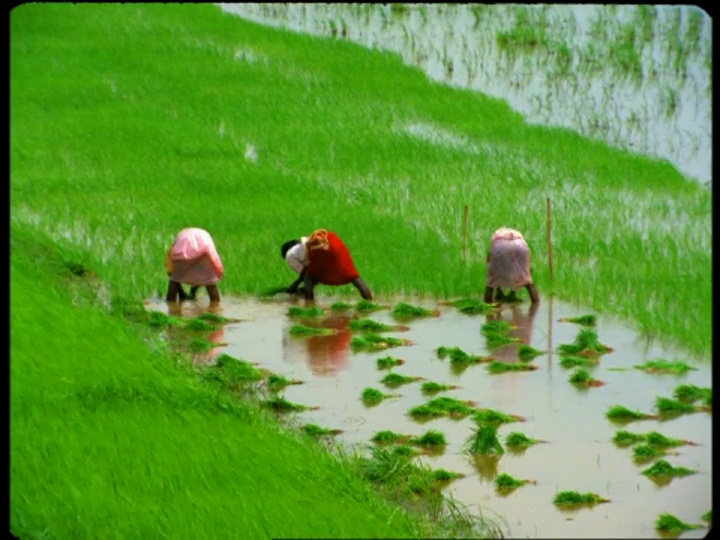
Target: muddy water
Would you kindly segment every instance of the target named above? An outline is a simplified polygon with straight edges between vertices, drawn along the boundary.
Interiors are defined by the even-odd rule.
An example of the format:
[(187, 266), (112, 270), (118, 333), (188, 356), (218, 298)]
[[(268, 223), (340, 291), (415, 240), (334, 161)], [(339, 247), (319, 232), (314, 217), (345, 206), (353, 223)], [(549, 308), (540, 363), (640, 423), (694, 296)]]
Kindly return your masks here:
[[(559, 366), (557, 344), (573, 342), (580, 327), (557, 319), (585, 314), (589, 311), (545, 297), (534, 314), (527, 303), (504, 306), (500, 316), (518, 326), (513, 333), (544, 354), (533, 361), (538, 370), (492, 375), (484, 365), (471, 366), (459, 374), (435, 354), (438, 346), (456, 346), (471, 354), (491, 354), (479, 329), (488, 317), (481, 315), (470, 316), (427, 299), (377, 299), (389, 307), (400, 301), (440, 309), (440, 317), (410, 321), (408, 331), (383, 334), (410, 339), (415, 344), (374, 352), (354, 352), (350, 346), (349, 316), (332, 316), (322, 324), (339, 329), (337, 334), (325, 337), (298, 338), (289, 336), (289, 327), (302, 322), (285, 315), (291, 302), (285, 297), (269, 301), (224, 297), (216, 312), (243, 321), (228, 325), (212, 339), (225, 343), (198, 360), (210, 363), (219, 351), (254, 363), (289, 378), (302, 380), (305, 384), (287, 387), (283, 397), (291, 401), (321, 408), (297, 414), (299, 420), (345, 431), (339, 437), (347, 444), (366, 444), (377, 431), (388, 430), (418, 436), (430, 429), (443, 431), (449, 443), (443, 454), (425, 458), (432, 466), (466, 474), (447, 488), (462, 503), (505, 516), (509, 537), (602, 538), (659, 537), (653, 523), (666, 511), (689, 523), (704, 524), (699, 517), (711, 508), (711, 413), (700, 412), (665, 421), (647, 420), (620, 425), (608, 421), (604, 415), (613, 404), (652, 413), (656, 396), (670, 397), (679, 383), (711, 386), (710, 360), (691, 359), (685, 354), (648, 341), (617, 321), (599, 316), (596, 328), (600, 341), (614, 349), (589, 371), (606, 385), (582, 390), (567, 381), (571, 371)], [(406, 415), (409, 409), (430, 399), (421, 393), (418, 381), (391, 390), (379, 382), (388, 371), (377, 369), (376, 358), (390, 355), (407, 361), (393, 371), (460, 387), (440, 394), (476, 402), (478, 406), (525, 417), (525, 422), (500, 426), (498, 433), (503, 443), (507, 434), (514, 430), (549, 443), (532, 446), (520, 454), (507, 451), (499, 458), (470, 458), (462, 446), (473, 431), (473, 420), (433, 420), (420, 424)], [(631, 448), (616, 447), (610, 440), (619, 428), (643, 434), (655, 429), (666, 436), (694, 441), (698, 446), (684, 446), (667, 458), (670, 463), (699, 470), (698, 474), (679, 478), (660, 486), (639, 472), (651, 464), (638, 465), (633, 461)], [(612, 502), (574, 511), (561, 511), (552, 503), (555, 493), (568, 490), (598, 493)], [(684, 360), (698, 369), (683, 376), (648, 374), (631, 366), (658, 358)], [(495, 492), (493, 480), (500, 473), (537, 481), (503, 497)], [(400, 396), (366, 408), (359, 396), (368, 385)], [(193, 317), (208, 309), (206, 302), (184, 304), (179, 314)], [(496, 358), (514, 361), (517, 344), (491, 351)], [(387, 309), (367, 315), (376, 321), (397, 324)], [(683, 539), (707, 535), (706, 527), (683, 533)], [(153, 300), (146, 307), (168, 313), (166, 303)], [(328, 308), (334, 300), (319, 298), (317, 305)]]

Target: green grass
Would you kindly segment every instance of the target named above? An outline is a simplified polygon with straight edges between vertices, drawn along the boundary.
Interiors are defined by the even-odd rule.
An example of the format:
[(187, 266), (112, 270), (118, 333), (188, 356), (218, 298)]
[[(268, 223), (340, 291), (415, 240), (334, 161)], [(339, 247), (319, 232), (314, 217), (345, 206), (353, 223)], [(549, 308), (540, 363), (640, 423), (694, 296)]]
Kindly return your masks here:
[(679, 534), (687, 530), (701, 528), (700, 525), (689, 524), (680, 520), (680, 519), (669, 513), (662, 513), (655, 522), (655, 526), (657, 530), (673, 534)]
[(598, 357), (589, 357), (573, 355), (569, 355), (565, 356), (562, 356), (559, 363), (562, 367), (567, 369), (575, 367), (591, 367), (597, 365), (599, 362)]
[(276, 392), (284, 389), (288, 386), (302, 384), (302, 381), (294, 380), (290, 380), (283, 376), (275, 374), (270, 374), (266, 380), (266, 384), (269, 390)]
[(527, 371), (533, 371), (538, 369), (538, 366), (526, 363), (513, 363), (497, 361), (491, 361), (487, 366), (488, 371), (493, 374), (498, 374), (510, 372)]
[(675, 417), (684, 414), (696, 412), (700, 409), (693, 404), (678, 400), (662, 397), (657, 397), (655, 401), (655, 407), (661, 417)]
[(633, 447), (633, 458), (637, 463), (646, 462), (658, 458), (667, 454), (664, 450), (648, 444), (641, 444)]
[(325, 315), (325, 310), (321, 308), (314, 306), (315, 307), (304, 308), (296, 306), (289, 306), (287, 312), (288, 317), (305, 318), (314, 318), (321, 317)]
[(420, 436), (410, 439), (410, 444), (411, 444), (427, 448), (445, 447), (447, 444), (447, 440), (445, 436), (442, 432), (435, 430), (430, 430)]
[(493, 422), (479, 422), (473, 433), (467, 440), (465, 444), (465, 448), (467, 452), (473, 455), (500, 455), (504, 454), (504, 450), (497, 434), (498, 424)]
[(506, 446), (514, 448), (527, 448), (536, 444), (543, 442), (542, 441), (528, 437), (528, 436), (520, 432), (512, 432), (507, 435), (505, 440)]
[(377, 359), (376, 362), (378, 369), (390, 369), (401, 365), (405, 363), (405, 361), (401, 359), (389, 356), (385, 356)]
[(354, 336), (352, 339), (350, 344), (353, 350), (358, 351), (380, 351), (389, 348), (402, 346), (411, 344), (408, 340), (386, 336), (382, 336), (374, 334), (366, 334), (363, 336)]
[(647, 361), (642, 364), (636, 365), (634, 367), (647, 373), (656, 374), (667, 374), (682, 375), (692, 370), (696, 370), (698, 369), (682, 361), (671, 361), (660, 359)]
[(392, 308), (391, 313), (395, 318), (402, 319), (407, 319), (439, 316), (439, 311), (419, 306), (415, 306), (404, 302), (399, 302)]
[[(10, 53), (11, 418), (11, 525), (18, 537), (76, 537), (111, 529), (116, 536), (222, 536), (241, 529), (246, 536), (445, 536), (433, 525), (411, 519), (381, 498), (362, 480), (311, 445), (313, 440), (289, 438), (247, 404), (238, 404), (185, 369), (184, 360), (119, 317), (168, 287), (161, 259), (175, 234), (190, 221), (211, 231), (226, 267), (220, 295), (252, 295), (294, 278), (277, 254), (281, 242), (327, 224), (349, 244), (360, 273), (376, 295), (417, 294), (438, 298), (471, 297), (485, 278), (485, 242), (470, 242), (465, 260), (457, 239), (464, 204), (473, 209), (467, 238), (482, 238), (508, 215), (517, 215), (520, 230), (543, 230), (547, 195), (564, 218), (553, 223), (553, 248), (568, 264), (556, 265), (553, 291), (547, 268), (547, 247), (541, 234), (532, 238), (537, 289), (634, 322), (641, 331), (685, 347), (692, 355), (709, 358), (712, 340), (711, 193), (683, 178), (668, 162), (635, 156), (562, 129), (529, 125), (502, 100), (433, 83), (394, 54), (263, 27), (203, 4), (35, 4), (11, 10)], [(353, 299), (358, 293), (350, 286), (317, 288), (317, 294)], [(384, 306), (360, 301), (355, 311), (368, 312)], [(516, 213), (517, 200), (529, 200), (526, 211)], [(186, 493), (204, 500), (199, 508)]]
[(453, 307), (457, 308), (460, 312), (471, 315), (480, 314), (486, 314), (491, 312), (494, 308), (493, 304), (488, 304), (483, 301), (471, 298), (465, 298), (449, 302)]
[[(279, 429), (273, 418), (251, 402), (240, 401), (219, 389), (220, 382), (200, 379), (189, 364), (177, 361), (158, 343), (158, 349), (147, 348), (156, 330), (132, 324), (106, 312), (103, 307), (73, 305), (62, 277), (54, 277), (52, 266), (15, 251), (12, 260), (11, 305), (12, 309), (11, 422), (10, 441), (11, 472), (11, 527), (16, 536), (63, 538), (98, 534), (111, 529), (116, 536), (222, 537), (241, 529), (250, 537), (331, 536), (394, 536), (417, 537), (424, 530), (387, 502), (337, 458), (317, 448), (313, 441)], [(230, 383), (256, 382), (260, 373), (249, 364), (227, 355), (220, 355), (216, 366), (204, 368)], [(326, 509), (335, 508), (335, 515), (325, 516)], [(51, 320), (53, 332), (45, 330)], [(201, 505), (192, 497), (202, 497)]]
[(624, 422), (654, 418), (654, 416), (650, 414), (631, 410), (621, 405), (611, 406), (606, 413), (606, 418), (607, 418), (613, 421)]
[(371, 440), (378, 443), (385, 444), (393, 444), (410, 438), (409, 436), (397, 433), (390, 430), (385, 430), (376, 433)]
[(289, 331), (289, 335), (297, 337), (324, 336), (333, 335), (336, 331), (333, 329), (318, 327), (312, 327), (304, 325), (292, 325)]
[(440, 392), (451, 390), (458, 388), (456, 385), (452, 385), (439, 383), (432, 381), (427, 381), (422, 383), (421, 388), (421, 392), (424, 394), (431, 395), (436, 394)]
[(391, 394), (387, 394), (377, 389), (370, 387), (366, 387), (362, 392), (361, 397), (362, 401), (367, 405), (372, 406), (376, 405), (380, 403), (385, 399), (393, 397)]
[(583, 493), (576, 491), (564, 491), (556, 494), (553, 501), (556, 505), (561, 506), (584, 505), (591, 505), (610, 502), (610, 500), (602, 497), (594, 493)]
[(477, 355), (472, 355), (457, 347), (439, 346), (436, 351), (438, 358), (443, 359), (449, 357), (451, 364), (458, 365), (468, 365), (487, 362), (490, 358)]
[(375, 321), (367, 318), (351, 320), (348, 327), (353, 331), (362, 332), (384, 332), (398, 329), (396, 327)]
[(690, 384), (683, 384), (675, 388), (673, 395), (676, 399), (684, 402), (693, 403), (701, 400), (706, 401), (712, 399), (712, 389), (709, 387), (700, 387)]
[(615, 444), (619, 446), (624, 447), (630, 446), (639, 442), (646, 440), (646, 436), (642, 434), (638, 434), (634, 433), (624, 430), (620, 430), (615, 433), (612, 440)]
[(427, 402), (428, 403), (411, 408), (408, 414), (412, 417), (418, 419), (446, 416), (457, 419), (463, 418), (471, 414), (474, 410), (472, 406), (467, 402), (443, 396), (441, 396)]
[(478, 409), (473, 414), (473, 420), (477, 423), (488, 423), (501, 424), (519, 422), (524, 421), (524, 418), (520, 416), (505, 413), (492, 409)]
[(673, 467), (670, 463), (663, 459), (660, 459), (648, 468), (642, 471), (642, 474), (651, 477), (668, 477), (685, 476), (696, 473), (697, 471), (684, 467)]
[(518, 357), (521, 361), (525, 362), (529, 362), (538, 356), (545, 354), (544, 352), (534, 348), (529, 345), (523, 344), (518, 347), (517, 351)]
[(324, 428), (316, 424), (308, 423), (310, 424), (304, 424), (301, 428), (303, 432), (312, 437), (334, 436), (342, 433), (342, 430), (336, 429)]
[(601, 343), (598, 338), (597, 334), (594, 330), (587, 328), (583, 328), (578, 333), (573, 343), (558, 345), (558, 352), (563, 355), (584, 355), (594, 357), (612, 351), (610, 347)]
[(560, 322), (568, 322), (581, 325), (590, 327), (596, 325), (597, 321), (596, 315), (590, 314), (580, 316), (572, 317), (567, 317), (560, 319)]
[(398, 373), (393, 372), (388, 374), (380, 380), (382, 383), (391, 388), (396, 388), (403, 385), (421, 380), (421, 377), (403, 375)]
[(524, 479), (517, 479), (506, 473), (501, 473), (495, 478), (494, 482), (496, 490), (510, 492), (530, 482)]

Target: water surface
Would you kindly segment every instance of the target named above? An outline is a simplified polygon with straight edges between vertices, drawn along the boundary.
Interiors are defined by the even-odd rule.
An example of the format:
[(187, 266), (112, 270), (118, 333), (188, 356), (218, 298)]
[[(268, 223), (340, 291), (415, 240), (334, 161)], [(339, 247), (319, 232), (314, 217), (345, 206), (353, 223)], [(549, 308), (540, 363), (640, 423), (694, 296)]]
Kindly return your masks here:
[[(605, 386), (581, 389), (567, 381), (572, 371), (558, 365), (557, 344), (572, 343), (581, 327), (558, 319), (587, 314), (584, 309), (544, 297), (535, 312), (528, 303), (503, 306), (500, 316), (518, 327), (512, 334), (545, 353), (533, 361), (538, 370), (492, 375), (483, 364), (471, 366), (459, 373), (435, 353), (439, 346), (456, 346), (471, 354), (491, 355), (506, 362), (516, 361), (517, 344), (490, 350), (479, 328), (488, 320), (486, 315), (465, 315), (453, 307), (422, 298), (392, 298), (376, 300), (390, 307), (401, 301), (439, 310), (441, 316), (407, 321), (408, 330), (383, 334), (408, 339), (414, 344), (375, 352), (354, 352), (350, 344), (354, 334), (347, 326), (355, 311), (327, 316), (319, 324), (339, 330), (334, 336), (299, 338), (288, 335), (291, 325), (310, 323), (287, 316), (289, 305), (305, 306), (304, 301), (291, 301), (283, 296), (270, 301), (224, 297), (216, 312), (243, 321), (228, 325), (212, 337), (221, 345), (197, 359), (209, 364), (221, 351), (305, 384), (289, 386), (283, 394), (286, 400), (320, 408), (296, 414), (298, 421), (343, 430), (339, 440), (350, 445), (366, 445), (377, 431), (388, 430), (418, 436), (430, 429), (443, 431), (449, 443), (443, 454), (424, 458), (434, 467), (466, 474), (447, 488), (460, 502), (505, 516), (510, 537), (547, 538), (612, 538), (659, 537), (653, 525), (660, 514), (668, 511), (687, 522), (703, 524), (699, 517), (711, 508), (712, 464), (711, 414), (703, 411), (667, 420), (644, 420), (618, 426), (605, 418), (605, 412), (615, 404), (652, 414), (656, 396), (671, 397), (679, 383), (711, 386), (710, 363), (645, 339), (617, 320), (599, 316), (595, 329), (601, 342), (615, 349), (588, 371)], [(410, 408), (431, 399), (421, 393), (418, 381), (391, 390), (379, 382), (389, 371), (377, 369), (376, 359), (390, 355), (406, 361), (394, 371), (460, 387), (440, 394), (476, 402), (477, 406), (523, 416), (527, 421), (499, 427), (501, 442), (512, 430), (549, 443), (536, 445), (519, 454), (507, 450), (500, 458), (471, 458), (462, 447), (475, 426), (471, 419), (455, 420), (439, 419), (419, 424), (406, 414)], [(659, 485), (639, 472), (652, 463), (634, 464), (631, 448), (619, 448), (610, 440), (619, 428), (643, 434), (655, 430), (669, 437), (695, 441), (698, 446), (683, 446), (666, 459), (674, 465), (696, 469), (699, 473)], [(613, 502), (575, 511), (561, 511), (551, 502), (558, 491), (595, 492)], [(632, 368), (637, 364), (659, 358), (684, 360), (697, 369), (682, 376), (651, 374)], [(535, 480), (538, 484), (522, 486), (507, 496), (496, 494), (492, 480), (503, 471), (517, 478)], [(367, 408), (359, 396), (368, 385), (400, 396)], [(192, 318), (209, 309), (202, 299), (184, 304), (176, 314)], [(398, 324), (387, 309), (364, 316), (389, 324)], [(154, 299), (146, 307), (168, 313), (167, 303)], [(684, 533), (682, 538), (704, 537), (706, 527)], [(318, 297), (317, 305), (328, 309), (335, 300)]]

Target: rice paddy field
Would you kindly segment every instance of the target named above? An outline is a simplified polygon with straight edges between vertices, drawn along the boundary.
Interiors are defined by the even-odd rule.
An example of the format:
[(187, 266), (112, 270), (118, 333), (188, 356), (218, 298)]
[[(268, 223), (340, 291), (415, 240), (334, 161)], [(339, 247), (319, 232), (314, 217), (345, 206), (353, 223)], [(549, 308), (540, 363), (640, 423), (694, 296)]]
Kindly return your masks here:
[[(11, 444), (11, 530), (18, 537), (242, 536), (260, 538), (299, 536), (498, 536), (502, 530), (491, 513), (469, 514), (460, 504), (439, 498), (451, 492), (442, 473), (430, 473), (395, 453), (368, 458), (349, 452), (318, 452), (317, 442), (267, 411), (258, 400), (210, 380), (163, 334), (131, 320), (157, 305), (167, 285), (162, 258), (177, 231), (191, 225), (211, 231), (227, 271), (219, 289), (235, 328), (260, 317), (252, 304), (266, 288), (290, 283), (295, 277), (279, 257), (280, 244), (324, 226), (337, 232), (349, 246), (361, 274), (379, 299), (406, 300), (437, 310), (443, 301), (479, 296), (484, 287), (485, 259), (491, 232), (503, 224), (523, 231), (533, 251), (533, 274), (545, 307), (557, 301), (565, 317), (597, 312), (698, 370), (691, 383), (700, 388), (710, 387), (711, 335), (711, 192), (666, 159), (632, 153), (565, 128), (531, 125), (503, 99), (433, 81), (395, 54), (336, 39), (271, 28), (228, 13), (211, 4), (52, 4), (22, 4), (10, 16)], [(692, 509), (660, 504), (644, 526), (656, 532), (710, 517), (710, 499)], [(710, 411), (679, 415), (665, 435), (682, 438), (688, 429), (697, 440), (710, 432)], [(263, 341), (226, 335), (218, 350), (258, 363)], [(631, 380), (586, 368), (608, 384), (586, 392), (632, 392)], [(357, 300), (353, 287), (320, 288), (319, 305)], [(262, 304), (278, 325), (287, 323), (284, 307)], [(412, 477), (383, 482), (399, 461)], [(515, 510), (511, 503), (497, 511), (512, 531)], [(427, 377), (433, 373), (428, 362), (403, 374)], [(333, 397), (335, 403), (361, 404), (358, 393)], [(532, 479), (539, 475), (518, 465), (507, 473)], [(677, 385), (666, 382), (654, 397), (671, 397)], [(278, 376), (303, 378), (270, 362)], [(606, 420), (597, 404), (592, 414), (607, 432)], [(548, 199), (552, 210), (551, 247), (547, 235)], [(710, 462), (699, 458), (700, 474), (711, 475)], [(475, 338), (485, 321), (470, 319)], [(453, 460), (431, 466), (449, 469), (461, 467)], [(649, 409), (649, 394), (645, 402), (616, 404)], [(493, 511), (493, 497), (476, 503)], [(537, 376), (540, 370), (497, 377)], [(586, 491), (564, 483), (558, 489)], [(660, 408), (682, 407), (660, 400)]]

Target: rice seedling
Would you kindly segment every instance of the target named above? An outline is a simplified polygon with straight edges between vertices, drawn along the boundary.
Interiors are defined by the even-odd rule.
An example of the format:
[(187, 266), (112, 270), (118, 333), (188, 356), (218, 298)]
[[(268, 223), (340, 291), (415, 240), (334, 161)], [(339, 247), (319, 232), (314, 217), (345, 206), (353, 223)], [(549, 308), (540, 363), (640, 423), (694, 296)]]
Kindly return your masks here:
[(591, 314), (581, 315), (583, 316), (571, 317), (567, 317), (559, 319), (559, 322), (566, 322), (578, 324), (584, 326), (595, 326), (597, 321), (596, 316)]
[(574, 355), (562, 356), (559, 363), (562, 367), (567, 369), (575, 367), (591, 367), (596, 365), (600, 362), (597, 357), (587, 357)]
[(303, 384), (303, 382), (298, 380), (290, 380), (280, 375), (275, 374), (271, 374), (267, 377), (266, 382), (267, 388), (271, 391), (277, 392), (291, 385), (296, 385)]
[(372, 312), (384, 309), (384, 306), (365, 299), (357, 301), (355, 308), (358, 312), (366, 312), (364, 313)]
[(371, 387), (366, 387), (362, 393), (361, 398), (365, 405), (369, 406), (373, 406), (378, 404), (382, 402), (383, 400), (394, 396), (390, 394), (386, 394), (381, 391)]
[(352, 320), (349, 324), (349, 328), (354, 331), (361, 332), (380, 332), (395, 331), (407, 329), (406, 327), (393, 326), (378, 322), (367, 318)]
[(399, 347), (413, 344), (410, 340), (391, 337), (382, 336), (374, 334), (367, 334), (362, 337), (356, 336), (351, 340), (351, 348), (356, 351), (360, 350), (373, 351), (378, 351), (393, 347)]
[(663, 448), (675, 447), (690, 444), (694, 444), (689, 441), (671, 438), (667, 437), (660, 433), (655, 431), (651, 431), (645, 435), (645, 442), (651, 445)]
[(403, 375), (398, 373), (393, 372), (387, 374), (381, 381), (382, 383), (391, 388), (396, 388), (402, 385), (417, 381), (422, 380), (422, 377), (410, 376)]
[(499, 332), (487, 331), (483, 333), (486, 340), (488, 348), (496, 348), (506, 344), (522, 342), (519, 338), (511, 336)]
[(211, 341), (206, 338), (202, 337), (195, 337), (190, 339), (187, 345), (188, 350), (195, 352), (204, 352), (220, 346), (227, 345), (226, 343), (220, 343)]
[(489, 357), (485, 357), (476, 355), (470, 355), (458, 347), (451, 347), (441, 346), (436, 349), (436, 353), (439, 358), (442, 359), (449, 357), (452, 364), (463, 365), (468, 365), (486, 362), (490, 360)]
[(589, 493), (581, 493), (577, 491), (563, 491), (556, 494), (553, 501), (556, 505), (561, 506), (592, 505), (610, 502), (610, 500), (602, 497), (597, 494), (588, 492)]
[(353, 309), (353, 307), (351, 304), (344, 302), (340, 301), (332, 304), (331, 303), (330, 309), (333, 311), (347, 311)]
[(637, 369), (645, 371), (646, 373), (659, 374), (670, 374), (681, 375), (686, 373), (691, 370), (696, 370), (697, 368), (691, 366), (684, 362), (678, 361), (669, 361), (662, 359), (654, 360), (647, 361), (642, 364), (633, 366)]
[(538, 350), (527, 344), (524, 344), (519, 346), (517, 351), (518, 357), (521, 361), (526, 362), (531, 361), (538, 356), (545, 354), (543, 351)]
[(455, 385), (443, 384), (432, 381), (427, 381), (421, 384), (421, 392), (424, 394), (431, 395), (439, 393), (439, 392), (451, 390), (459, 388), (459, 387)]
[(434, 430), (430, 430), (418, 437), (410, 439), (410, 444), (423, 447), (430, 448), (444, 447), (448, 444), (445, 436), (442, 432)]
[(508, 448), (520, 449), (524, 449), (537, 444), (545, 442), (541, 440), (531, 438), (524, 434), (520, 432), (511, 432), (506, 436), (505, 443)]
[(301, 429), (306, 434), (313, 437), (334, 436), (343, 432), (339, 429), (334, 429), (324, 428), (316, 424), (308, 423), (310, 424), (304, 424)]
[(529, 483), (533, 483), (532, 481), (524, 479), (518, 479), (506, 473), (502, 473), (497, 476), (494, 481), (495, 487), (497, 491), (502, 492), (508, 493), (520, 487)]
[(619, 422), (629, 422), (638, 420), (657, 418), (653, 415), (637, 411), (633, 411), (621, 405), (617, 405), (610, 408), (606, 413), (606, 418), (612, 421)]
[(680, 520), (680, 519), (669, 513), (663, 513), (657, 518), (655, 525), (656, 529), (665, 533), (675, 534), (679, 534), (684, 531), (702, 527), (698, 525), (689, 524)]
[(200, 332), (205, 331), (210, 331), (216, 328), (214, 324), (198, 318), (193, 318), (185, 321), (184, 328), (191, 331), (196, 331)]
[(537, 365), (526, 363), (512, 363), (493, 360), (487, 366), (488, 371), (493, 374), (498, 374), (510, 372), (527, 371), (531, 371), (539, 369)]
[(338, 332), (334, 329), (318, 327), (311, 327), (304, 325), (292, 325), (289, 331), (290, 335), (296, 337), (321, 336), (325, 336), (332, 335)]
[(565, 355), (598, 356), (612, 351), (612, 348), (599, 342), (596, 332), (588, 328), (583, 328), (578, 333), (574, 342), (570, 344), (560, 344), (558, 347), (558, 353)]
[(617, 446), (624, 447), (630, 446), (646, 439), (645, 435), (633, 433), (625, 430), (620, 430), (615, 433), (612, 440)]
[(483, 422), (478, 424), (473, 433), (467, 440), (465, 446), (466, 451), (475, 455), (501, 455), (505, 453), (497, 434), (498, 427), (498, 423), (491, 423)]
[(633, 448), (633, 458), (635, 462), (640, 463), (644, 463), (662, 456), (666, 455), (666, 452), (663, 450), (654, 446), (647, 444), (639, 444)]
[(389, 430), (383, 430), (385, 431), (376, 432), (371, 440), (376, 443), (381, 444), (389, 444), (402, 443), (406, 442), (412, 438), (407, 435), (400, 434)]
[(449, 482), (453, 480), (465, 477), (463, 473), (452, 472), (441, 468), (433, 470), (432, 474), (434, 480), (441, 482)]
[(589, 372), (582, 368), (578, 368), (573, 372), (569, 378), (569, 382), (579, 385), (590, 387), (602, 386), (604, 382), (593, 378)]
[(658, 411), (661, 417), (675, 417), (680, 415), (699, 411), (699, 408), (692, 404), (681, 401), (663, 397), (657, 397), (655, 401), (655, 407)]
[(425, 317), (438, 317), (440, 314), (439, 310), (435, 309), (430, 309), (419, 306), (414, 306), (401, 301), (392, 308), (391, 313), (396, 319), (407, 319)]
[(488, 333), (504, 333), (516, 328), (508, 322), (504, 320), (495, 320), (486, 323), (481, 326), (481, 333), (485, 334)]
[(198, 319), (212, 323), (214, 325), (223, 325), (228, 323), (241, 322), (240, 319), (231, 318), (225, 317), (221, 315), (214, 313), (206, 312), (201, 314), (197, 317)]
[(526, 420), (522, 416), (509, 414), (492, 409), (478, 409), (473, 412), (473, 420), (477, 423), (485, 423), (504, 424), (518, 422), (523, 422)]
[(648, 468), (642, 471), (642, 474), (651, 477), (676, 477), (694, 474), (698, 471), (683, 467), (674, 467), (667, 461), (661, 458)]
[(712, 524), (712, 510), (709, 510), (701, 516), (701, 518), (702, 520), (707, 522), (710, 524)]
[(447, 416), (454, 419), (464, 418), (471, 414), (474, 410), (472, 406), (474, 403), (467, 401), (462, 401), (452, 398), (441, 396), (430, 401), (422, 405), (411, 408), (408, 414), (415, 419), (432, 418), (443, 416)]
[(712, 389), (708, 387), (700, 387), (690, 384), (683, 384), (675, 388), (673, 395), (676, 399), (684, 402), (693, 403), (700, 400), (704, 400), (712, 396)]
[(183, 323), (182, 319), (172, 316), (156, 311), (150, 311), (148, 314), (148, 324), (153, 327), (158, 327), (181, 326)]
[(299, 412), (313, 409), (317, 409), (317, 408), (291, 402), (281, 396), (274, 396), (262, 402), (264, 406), (276, 412), (282, 413), (295, 412)]
[(460, 312), (471, 315), (480, 314), (486, 314), (492, 311), (496, 307), (492, 304), (488, 304), (482, 301), (469, 298), (465, 298), (449, 302), (447, 303), (458, 309)]
[(325, 310), (319, 307), (314, 306), (307, 308), (296, 306), (289, 306), (287, 311), (287, 315), (291, 317), (302, 318), (317, 318), (325, 315)]
[(376, 360), (378, 370), (379, 369), (390, 369), (404, 364), (406, 362), (401, 359), (389, 356), (381, 357)]

